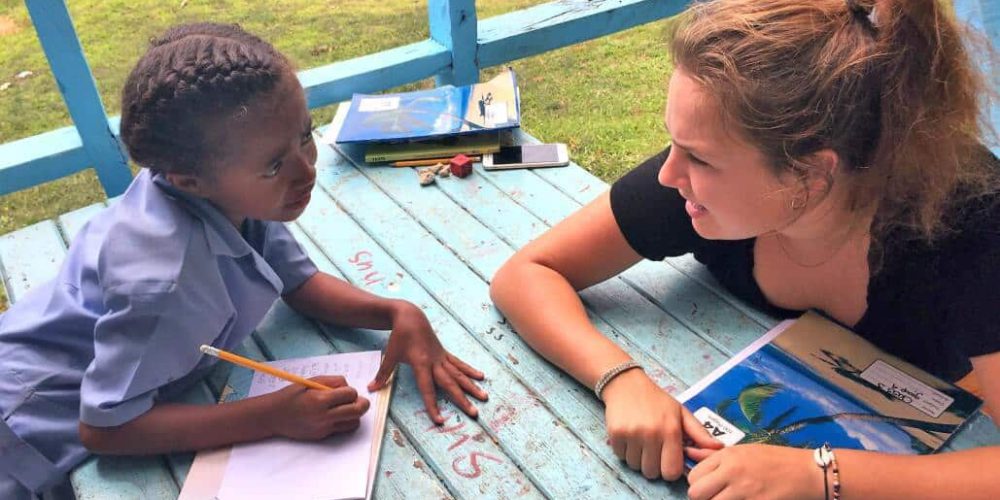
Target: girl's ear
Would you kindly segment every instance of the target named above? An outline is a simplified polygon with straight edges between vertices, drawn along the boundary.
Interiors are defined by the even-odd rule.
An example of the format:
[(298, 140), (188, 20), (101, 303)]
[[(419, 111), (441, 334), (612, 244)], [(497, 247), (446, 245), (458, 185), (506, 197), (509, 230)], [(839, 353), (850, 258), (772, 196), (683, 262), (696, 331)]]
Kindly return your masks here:
[(205, 180), (193, 174), (171, 173), (165, 173), (164, 175), (169, 182), (175, 187), (187, 193), (200, 197), (206, 197), (207, 193), (207, 186)]

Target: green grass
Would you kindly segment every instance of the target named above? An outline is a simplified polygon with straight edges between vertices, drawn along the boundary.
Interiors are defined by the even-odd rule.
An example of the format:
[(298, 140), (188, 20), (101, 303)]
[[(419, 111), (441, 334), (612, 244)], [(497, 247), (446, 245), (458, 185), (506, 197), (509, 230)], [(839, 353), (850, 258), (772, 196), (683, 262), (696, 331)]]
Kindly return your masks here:
[[(69, 9), (109, 115), (119, 114), (119, 92), (128, 71), (143, 51), (147, 40), (175, 23), (203, 20), (238, 23), (271, 42), (305, 69), (414, 42), (428, 37), (426, 1), (400, 0), (338, 0), (326, 3), (313, 0), (280, 0), (264, 3), (245, 0), (209, 1), (99, 0), (69, 0)], [(603, 38), (510, 63), (518, 73), (522, 96), (523, 128), (546, 142), (567, 142), (573, 160), (608, 182), (630, 167), (662, 147), (666, 139), (661, 120), (669, 63), (665, 38), (666, 20)], [(0, 0), (0, 84), (11, 82), (10, 88), (0, 92), (0, 144), (71, 124), (22, 0)], [(105, 198), (91, 170), (0, 198), (0, 235)], [(538, 0), (494, 0), (478, 3), (479, 20), (543, 2)], [(313, 111), (316, 123), (326, 123), (332, 116), (332, 109), (322, 108)], [(15, 74), (29, 69), (34, 75), (16, 80)], [(491, 67), (482, 73), (484, 81), (499, 70)], [(431, 86), (431, 80), (405, 87)], [(0, 312), (6, 301), (0, 286)]]

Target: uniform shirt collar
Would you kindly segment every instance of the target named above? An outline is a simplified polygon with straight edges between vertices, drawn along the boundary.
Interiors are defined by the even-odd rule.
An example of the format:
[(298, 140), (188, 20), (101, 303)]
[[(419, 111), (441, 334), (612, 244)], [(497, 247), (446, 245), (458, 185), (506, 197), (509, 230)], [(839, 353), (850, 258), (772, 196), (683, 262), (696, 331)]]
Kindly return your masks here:
[(252, 248), (243, 237), (239, 231), (218, 208), (206, 199), (185, 192), (172, 185), (162, 174), (150, 172), (154, 184), (170, 196), (178, 200), (198, 218), (204, 222), (207, 241), (213, 254), (235, 258), (242, 257), (253, 252)]

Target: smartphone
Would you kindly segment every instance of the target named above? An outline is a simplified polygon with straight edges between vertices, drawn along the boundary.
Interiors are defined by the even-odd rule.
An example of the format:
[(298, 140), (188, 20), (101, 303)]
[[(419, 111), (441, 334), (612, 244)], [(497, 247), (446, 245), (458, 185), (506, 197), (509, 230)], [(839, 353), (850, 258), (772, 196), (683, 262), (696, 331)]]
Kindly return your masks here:
[(497, 153), (483, 155), (483, 168), (489, 170), (566, 166), (569, 162), (567, 146), (561, 143), (553, 144), (529, 144), (517, 146), (502, 146)]

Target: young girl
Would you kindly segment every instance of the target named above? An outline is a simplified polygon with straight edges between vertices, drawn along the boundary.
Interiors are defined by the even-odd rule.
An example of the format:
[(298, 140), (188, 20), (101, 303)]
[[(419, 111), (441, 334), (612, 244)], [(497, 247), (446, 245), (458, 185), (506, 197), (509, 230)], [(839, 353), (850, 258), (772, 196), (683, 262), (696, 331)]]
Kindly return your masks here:
[(612, 376), (602, 393), (610, 442), (616, 454), (647, 477), (679, 478), (685, 453), (699, 463), (689, 474), (690, 498), (869, 498), (1000, 498), (1000, 479), (982, 472), (1000, 465), (1000, 446), (929, 456), (900, 456), (836, 449), (842, 487), (839, 492), (824, 489), (823, 471), (813, 462), (813, 451), (753, 444), (719, 449), (688, 411), (631, 364), (627, 354), (590, 325), (576, 291), (612, 277), (644, 258), (658, 260), (691, 252), (735, 295), (786, 318), (816, 308), (885, 349), (945, 379), (977, 383), (992, 415), (1000, 415), (1000, 200), (999, 164), (984, 147), (977, 117), (982, 88), (953, 22), (935, 0), (718, 0), (697, 4), (672, 42), (674, 68), (664, 117), (673, 145), (623, 177), (604, 195), (517, 253), (495, 276), (491, 292), (495, 301), (530, 345), (587, 386)]
[(278, 435), (298, 439), (317, 439), (356, 428), (369, 403), (338, 376), (317, 377), (334, 390), (316, 391), (293, 385), (272, 394), (222, 405), (194, 406), (165, 402), (205, 374), (215, 360), (200, 353), (201, 343), (231, 350), (241, 345), (279, 296), (296, 311), (326, 322), (355, 327), (391, 330), (384, 361), (369, 390), (381, 388), (399, 361), (411, 364), (432, 421), (443, 422), (435, 401), (435, 383), (472, 418), (478, 414), (464, 394), (483, 400), (488, 396), (473, 381), (484, 376), (443, 349), (422, 311), (408, 302), (380, 298), (318, 271), (282, 223), (296, 219), (307, 206), (315, 183), (317, 151), (303, 91), (289, 62), (269, 44), (233, 25), (197, 24), (175, 27), (155, 41), (130, 74), (122, 96), (121, 136), (135, 162), (144, 167), (120, 201), (91, 220), (75, 239), (56, 280), (34, 289), (0, 318), (0, 406), (5, 421), (0, 427), (0, 499), (19, 499), (50, 490), (90, 453), (146, 454), (209, 448)]

